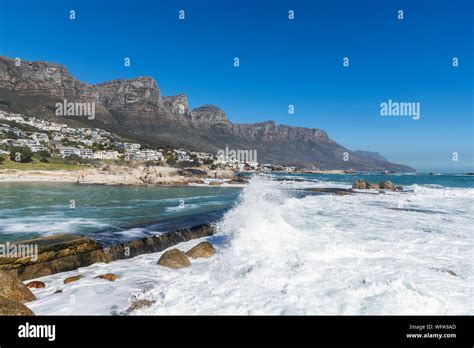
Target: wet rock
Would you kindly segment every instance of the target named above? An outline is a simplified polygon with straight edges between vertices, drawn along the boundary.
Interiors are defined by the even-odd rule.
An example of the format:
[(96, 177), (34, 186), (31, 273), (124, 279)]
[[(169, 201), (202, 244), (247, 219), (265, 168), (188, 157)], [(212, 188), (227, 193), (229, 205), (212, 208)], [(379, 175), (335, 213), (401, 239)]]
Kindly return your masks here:
[(114, 281), (118, 278), (117, 277), (116, 275), (112, 273), (107, 273), (109, 274), (105, 274), (97, 276), (96, 278), (99, 278), (110, 281)]
[(45, 283), (40, 281), (32, 281), (25, 285), (29, 288), (43, 288), (45, 287)]
[(22, 281), (16, 276), (4, 271), (0, 271), (0, 295), (8, 299), (19, 302), (26, 302), (36, 300), (35, 296), (28, 287), (24, 285)]
[(230, 182), (228, 183), (233, 184), (242, 185), (246, 183), (245, 181), (237, 180), (230, 180)]
[(439, 268), (433, 267), (435, 268), (430, 268), (439, 272), (442, 272), (447, 273), (453, 276), (458, 276), (454, 271), (447, 269), (443, 268)]
[(55, 291), (54, 294), (61, 293), (63, 293), (63, 290), (59, 289)]
[(215, 250), (214, 248), (209, 242), (205, 241), (198, 244), (186, 252), (186, 255), (192, 258), (208, 258), (215, 254)]
[(166, 267), (177, 269), (186, 267), (190, 266), (190, 263), (188, 258), (185, 253), (177, 249), (171, 249), (173, 250), (166, 251), (160, 258), (158, 262), (158, 264)]
[(0, 263), (0, 269), (9, 270), (12, 274), (16, 273), (21, 280), (34, 279), (61, 272), (68, 271), (89, 265), (100, 260), (101, 246), (97, 243), (85, 237), (75, 235), (62, 234), (32, 239), (16, 242), (20, 244), (33, 245), (38, 245), (38, 259), (35, 261), (30, 260), (14, 259), (4, 263)]
[[(17, 242), (21, 244), (33, 244), (38, 245), (38, 261), (25, 264), (16, 262), (17, 258), (0, 258), (0, 270), (16, 275), (23, 281), (42, 277), (54, 274), (76, 270), (81, 267), (88, 266), (97, 262), (108, 262), (125, 259), (143, 254), (154, 253), (165, 250), (177, 244), (194, 239), (210, 236), (214, 233), (214, 227), (208, 224), (203, 224), (192, 227), (179, 229), (160, 235), (136, 240), (128, 241), (105, 248), (96, 242), (81, 236), (65, 234), (38, 238)], [(2, 284), (0, 279), (0, 289)]]
[(244, 177), (240, 176), (236, 176), (230, 180), (230, 183), (233, 184), (244, 184), (248, 183), (248, 180)]
[(2, 296), (0, 296), (0, 316), (34, 316), (34, 313), (28, 307), (21, 303)]
[(380, 189), (380, 186), (378, 184), (372, 183), (366, 183), (366, 188), (369, 189)]
[(326, 194), (345, 195), (353, 194), (355, 192), (351, 189), (339, 188), (308, 188), (304, 190), (307, 191), (309, 191), (317, 193)]
[(383, 183), (382, 181), (379, 185), (381, 189), (393, 190), (395, 189), (395, 185), (390, 181), (384, 181)]
[(212, 186), (221, 186), (222, 184), (222, 182), (218, 182), (214, 181), (213, 182), (209, 182), (209, 185)]
[(357, 180), (353, 182), (352, 187), (354, 189), (365, 189), (366, 187), (366, 183), (362, 180)]
[(84, 277), (81, 275), (75, 275), (77, 276), (72, 276), (67, 278), (64, 280), (64, 284), (68, 284), (69, 283), (74, 282)]
[(153, 300), (140, 299), (140, 300), (133, 300), (129, 308), (126, 309), (126, 312), (129, 313), (139, 309), (151, 307), (157, 301)]
[(403, 187), (398, 185), (395, 187), (396, 192), (397, 191), (404, 191)]

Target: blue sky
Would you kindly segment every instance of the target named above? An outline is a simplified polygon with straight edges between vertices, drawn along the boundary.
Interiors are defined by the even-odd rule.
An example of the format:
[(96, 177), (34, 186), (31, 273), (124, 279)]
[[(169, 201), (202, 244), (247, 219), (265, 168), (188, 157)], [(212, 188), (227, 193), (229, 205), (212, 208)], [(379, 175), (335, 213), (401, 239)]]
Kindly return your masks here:
[[(85, 82), (95, 83), (118, 78), (150, 76), (156, 79), (164, 96), (186, 92), (192, 108), (204, 104), (219, 105), (233, 122), (244, 123), (273, 119), (276, 123), (325, 129), (334, 140), (351, 149), (378, 151), (392, 161), (409, 165), (421, 171), (474, 171), (473, 118), (473, 0), (369, 0), (280, 1), (276, 0), (184, 0), (130, 1), (88, 0), (74, 1), (2, 0), (0, 19), (0, 55), (31, 60), (53, 61), (65, 65), (74, 76)], [(408, 117), (380, 117), (380, 103), (389, 99), (402, 102), (420, 102), (421, 118), (416, 121)], [(350, 67), (342, 67), (342, 57), (350, 57)], [(459, 68), (452, 68), (452, 57), (459, 57)], [(124, 68), (123, 59), (130, 56), (132, 66)], [(233, 67), (233, 57), (240, 57), (240, 68)], [(178, 12), (185, 9), (185, 21), (178, 20)], [(69, 20), (69, 10), (76, 10), (76, 20)], [(397, 20), (397, 10), (404, 10), (404, 20)], [(288, 20), (289, 9), (295, 10), (295, 20)], [(289, 104), (295, 105), (295, 114), (288, 114)], [(453, 152), (457, 152), (459, 161), (452, 161)]]

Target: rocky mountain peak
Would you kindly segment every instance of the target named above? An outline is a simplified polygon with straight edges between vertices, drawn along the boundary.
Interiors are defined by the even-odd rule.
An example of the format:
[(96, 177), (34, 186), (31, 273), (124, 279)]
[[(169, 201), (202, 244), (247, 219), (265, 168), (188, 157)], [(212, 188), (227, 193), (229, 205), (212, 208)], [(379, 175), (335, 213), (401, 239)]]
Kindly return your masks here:
[(224, 111), (218, 107), (213, 105), (203, 105), (203, 106), (193, 109), (191, 113), (191, 117), (193, 124), (201, 127), (208, 128), (214, 126), (219, 126), (230, 127), (231, 124)]
[(163, 101), (166, 108), (170, 113), (177, 114), (189, 115), (191, 111), (187, 100), (186, 94), (182, 93), (175, 96), (169, 96), (163, 97)]
[(155, 80), (149, 77), (138, 77), (130, 79), (122, 79), (114, 80), (99, 84), (93, 85), (93, 86), (99, 93), (100, 102), (109, 108), (120, 111), (130, 110), (132, 109), (137, 112), (143, 111), (150, 112), (164, 110), (165, 108), (159, 89)]
[[(149, 77), (138, 77), (130, 79), (120, 79), (98, 84), (86, 84), (73, 77), (63, 66), (53, 63), (18, 61), (10, 58), (0, 57), (0, 109), (46, 119), (60, 117), (62, 122), (72, 123), (76, 126), (93, 126), (114, 132), (127, 138), (162, 146), (183, 147), (194, 150), (212, 152), (231, 146), (237, 149), (257, 149), (259, 160), (265, 163), (284, 164), (332, 169), (397, 170), (414, 171), (406, 166), (390, 163), (376, 155), (351, 151), (331, 140), (323, 130), (275, 124), (272, 120), (253, 124), (232, 124), (222, 109), (213, 105), (204, 105), (191, 111), (185, 94), (163, 97), (155, 80)], [(55, 116), (54, 105), (64, 99), (76, 102), (96, 102), (96, 116), (93, 120)], [(346, 152), (350, 154), (350, 162), (343, 161), (343, 156)]]
[(72, 77), (65, 67), (54, 63), (38, 62), (31, 62), (12, 59), (4, 57), (0, 57), (0, 88), (6, 88), (14, 90), (21, 94), (29, 94), (46, 93), (51, 96), (64, 98), (74, 93), (76, 89), (84, 87), (84, 84)]
[(117, 88), (128, 89), (132, 88), (137, 89), (158, 89), (157, 83), (153, 78), (144, 76), (141, 76), (128, 79), (117, 79), (94, 85), (98, 87), (111, 88)]

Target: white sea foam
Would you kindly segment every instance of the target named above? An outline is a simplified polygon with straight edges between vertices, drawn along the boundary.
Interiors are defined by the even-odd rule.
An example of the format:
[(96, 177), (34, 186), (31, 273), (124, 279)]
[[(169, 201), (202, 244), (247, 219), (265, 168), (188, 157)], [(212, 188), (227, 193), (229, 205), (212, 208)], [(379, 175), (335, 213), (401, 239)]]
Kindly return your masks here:
[(72, 233), (79, 227), (85, 227), (106, 228), (111, 226), (94, 219), (82, 218), (68, 218), (61, 216), (55, 216), (53, 219), (50, 214), (41, 217), (37, 216), (30, 219), (26, 219), (23, 217), (2, 219), (2, 225), (0, 230), (13, 234), (18, 233), (30, 233), (33, 231), (43, 236), (67, 232)]
[[(132, 313), (135, 314), (474, 314), (472, 254), (473, 249), (472, 228), (474, 212), (471, 189), (446, 190), (415, 186), (414, 192), (377, 195), (359, 194), (347, 196), (310, 195), (299, 198), (293, 196), (287, 184), (256, 176), (243, 191), (239, 201), (217, 225), (218, 233), (209, 240), (216, 246), (217, 254), (209, 259), (192, 260), (192, 266), (178, 271), (156, 265), (161, 252), (105, 264), (97, 264), (71, 272), (44, 277), (46, 288), (33, 290), (39, 299), (28, 304), (38, 314), (123, 314), (133, 298), (144, 298), (156, 301), (154, 305)], [(94, 278), (97, 274), (115, 272), (118, 276), (116, 283)], [(67, 285), (61, 284), (64, 278), (78, 272), (84, 275), (83, 279)], [(185, 251), (199, 242), (195, 240), (177, 246)], [(53, 293), (58, 289), (63, 289), (63, 293)]]

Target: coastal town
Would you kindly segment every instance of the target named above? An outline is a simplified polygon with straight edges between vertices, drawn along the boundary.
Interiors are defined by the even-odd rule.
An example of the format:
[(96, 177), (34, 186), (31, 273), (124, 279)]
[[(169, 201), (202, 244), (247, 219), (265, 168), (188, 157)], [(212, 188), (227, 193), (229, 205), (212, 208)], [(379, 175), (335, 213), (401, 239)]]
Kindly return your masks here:
[(205, 166), (211, 169), (216, 169), (240, 171), (294, 171), (295, 167), (286, 167), (267, 164), (259, 164), (256, 160), (256, 151), (242, 150), (243, 156), (232, 155), (232, 151), (227, 148), (215, 154), (182, 149), (164, 148), (156, 148), (143, 144), (124, 141), (120, 136), (98, 128), (75, 128), (63, 123), (59, 123), (48, 121), (34, 117), (0, 111), (0, 157), (8, 157), (17, 162), (22, 162), (21, 156), (17, 159), (11, 149), (23, 149), (40, 158), (42, 162), (48, 163), (48, 158), (81, 160), (84, 164), (89, 160), (101, 160), (116, 161), (121, 163), (133, 161), (166, 166), (191, 167)]
[(81, 128), (62, 123), (16, 113), (0, 111), (0, 181), (40, 181), (73, 182), (87, 184), (122, 185), (146, 185), (150, 184), (169, 185), (209, 185), (214, 186), (241, 185), (247, 182), (243, 173), (273, 173), (277, 172), (290, 173), (305, 172), (303, 169), (281, 165), (258, 163), (256, 150), (223, 148), (215, 153), (200, 152), (188, 149), (168, 147), (159, 147), (144, 143), (133, 142), (118, 135), (99, 128)]

